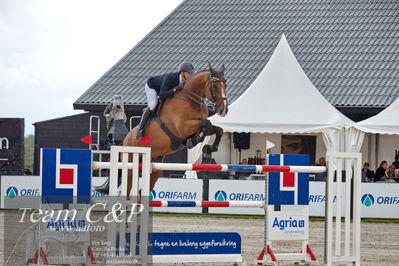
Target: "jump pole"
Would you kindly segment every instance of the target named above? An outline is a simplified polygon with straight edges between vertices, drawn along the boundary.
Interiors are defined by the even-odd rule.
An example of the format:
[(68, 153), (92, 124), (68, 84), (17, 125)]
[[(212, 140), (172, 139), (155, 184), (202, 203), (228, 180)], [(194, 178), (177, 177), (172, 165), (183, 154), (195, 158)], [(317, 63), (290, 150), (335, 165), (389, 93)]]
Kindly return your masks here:
[[(326, 265), (332, 265), (333, 262), (350, 262), (356, 265), (360, 265), (360, 210), (361, 206), (360, 197), (360, 183), (361, 153), (336, 153), (326, 155), (329, 160), (329, 169), (326, 187), (326, 218), (325, 261)], [(333, 203), (333, 189), (334, 171), (340, 172), (341, 164), (337, 165), (337, 160), (344, 160), (346, 167), (347, 173), (353, 173), (353, 183), (354, 189), (353, 201), (354, 211), (352, 237), (352, 250), (350, 250), (349, 230), (345, 230), (345, 237), (344, 241), (345, 245), (343, 257), (340, 251), (340, 244), (336, 242), (334, 254), (332, 251)], [(221, 164), (217, 165), (183, 164), (151, 163), (149, 159), (150, 150), (147, 154), (145, 164), (151, 167), (145, 167), (145, 176), (144, 187), (148, 187), (149, 177), (149, 173), (153, 170), (171, 170), (188, 171), (192, 170), (201, 171), (225, 171), (248, 172), (283, 172), (306, 173), (321, 173), (326, 171), (326, 167), (304, 166), (280, 166), (258, 165), (235, 165)], [(102, 169), (110, 169), (115, 174), (118, 169), (126, 170), (131, 169), (137, 173), (142, 167), (138, 162), (130, 163), (125, 160), (121, 163), (114, 160), (112, 164), (105, 162), (93, 162), (93, 166)], [(350, 229), (350, 217), (347, 216), (349, 210), (345, 209), (345, 229)], [(141, 153), (134, 147), (124, 147), (124, 152), (137, 153)], [(166, 206), (170, 206), (170, 202), (149, 202), (148, 200), (147, 204)], [(347, 190), (351, 188), (351, 182), (347, 181), (352, 179), (352, 176), (347, 176), (345, 184)], [(205, 205), (205, 202), (194, 202), (195, 207)], [(342, 179), (338, 175), (337, 190), (341, 189), (338, 185)], [(126, 186), (126, 181), (122, 181), (122, 191), (125, 184)], [(337, 199), (336, 205), (340, 205), (341, 200)], [(144, 247), (144, 237), (140, 244)], [(117, 192), (117, 187), (115, 187), (113, 192)], [(232, 206), (219, 206), (222, 207), (234, 207)], [(336, 209), (340, 212), (340, 206)], [(342, 216), (338, 213), (337, 218)], [(348, 191), (345, 193), (348, 198)], [(113, 185), (116, 186), (115, 180)], [(265, 202), (261, 202), (259, 206)], [(338, 222), (337, 229), (340, 222)]]
[[(151, 163), (151, 170), (172, 171), (209, 171), (224, 172), (228, 171), (245, 172), (282, 172), (305, 173), (321, 173), (326, 172), (326, 167), (322, 166), (284, 166), (262, 165), (246, 165), (224, 164), (195, 164), (173, 163)], [(100, 169), (111, 169), (111, 164), (107, 162), (93, 162), (93, 166)], [(131, 163), (127, 163), (127, 169), (133, 169), (136, 167)], [(118, 163), (117, 165), (118, 169), (122, 169), (124, 164)], [(139, 169), (141, 169), (143, 165), (139, 164)]]

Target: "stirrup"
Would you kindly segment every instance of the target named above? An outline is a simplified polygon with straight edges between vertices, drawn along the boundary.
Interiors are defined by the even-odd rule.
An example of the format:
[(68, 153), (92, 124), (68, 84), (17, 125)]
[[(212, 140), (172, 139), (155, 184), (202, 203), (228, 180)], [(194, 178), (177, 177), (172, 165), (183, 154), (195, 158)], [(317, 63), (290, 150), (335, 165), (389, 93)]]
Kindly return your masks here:
[(143, 130), (139, 130), (141, 131), (137, 131), (136, 135), (136, 139), (138, 140), (144, 137)]

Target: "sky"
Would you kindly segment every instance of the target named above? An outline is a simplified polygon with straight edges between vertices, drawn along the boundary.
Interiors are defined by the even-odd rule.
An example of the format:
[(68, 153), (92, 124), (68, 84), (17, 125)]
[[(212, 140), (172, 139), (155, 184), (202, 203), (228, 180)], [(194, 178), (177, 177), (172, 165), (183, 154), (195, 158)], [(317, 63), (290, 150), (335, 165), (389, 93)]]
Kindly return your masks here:
[(182, 2), (182, 0), (106, 0), (0, 0), (0, 118), (25, 118), (25, 135), (34, 134), (34, 128), (33, 123), (75, 114), (83, 112), (81, 110), (73, 110), (73, 102), (80, 96), (95, 82)]

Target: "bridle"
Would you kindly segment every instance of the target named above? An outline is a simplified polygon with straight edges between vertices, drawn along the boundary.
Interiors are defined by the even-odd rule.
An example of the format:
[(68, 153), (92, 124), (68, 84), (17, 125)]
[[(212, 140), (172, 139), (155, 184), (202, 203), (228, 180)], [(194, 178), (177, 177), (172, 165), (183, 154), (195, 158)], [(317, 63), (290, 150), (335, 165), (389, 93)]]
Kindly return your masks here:
[(193, 92), (183, 88), (182, 90), (190, 95), (189, 97), (185, 97), (175, 96), (173, 98), (185, 99), (186, 100), (191, 101), (199, 105), (199, 107), (203, 106), (204, 104), (213, 113), (216, 109), (216, 102), (219, 100), (226, 100), (227, 102), (227, 97), (216, 97), (214, 93), (214, 89), (218, 87), (213, 83), (216, 82), (221, 82), (225, 83), (227, 81), (223, 78), (212, 77), (210, 74), (207, 79), (210, 86), (207, 88), (209, 89), (212, 100), (209, 100), (209, 99), (205, 97), (201, 97), (201, 96)]
[(212, 101), (213, 103), (219, 100), (226, 100), (227, 102), (227, 97), (215, 97), (214, 92), (214, 88), (217, 87), (213, 82), (220, 82), (224, 83), (227, 81), (223, 78), (221, 79), (216, 77), (212, 77), (210, 74), (208, 77), (208, 80), (210, 84), (210, 92), (212, 97)]

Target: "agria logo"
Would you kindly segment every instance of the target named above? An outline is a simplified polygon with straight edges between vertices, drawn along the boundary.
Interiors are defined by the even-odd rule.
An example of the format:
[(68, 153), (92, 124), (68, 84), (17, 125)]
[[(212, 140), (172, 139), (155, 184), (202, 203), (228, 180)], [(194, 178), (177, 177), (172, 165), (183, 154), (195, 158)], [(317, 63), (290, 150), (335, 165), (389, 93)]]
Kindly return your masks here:
[(366, 206), (367, 207), (369, 207), (374, 204), (375, 200), (373, 196), (370, 194), (364, 194), (361, 199), (362, 204)]
[(216, 201), (226, 201), (227, 197), (226, 191), (225, 193), (223, 190), (219, 190), (215, 193), (214, 197)]
[(14, 198), (18, 196), (18, 189), (16, 187), (13, 186), (9, 187), (6, 191), (6, 195), (10, 198)]

